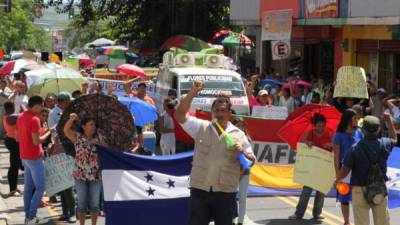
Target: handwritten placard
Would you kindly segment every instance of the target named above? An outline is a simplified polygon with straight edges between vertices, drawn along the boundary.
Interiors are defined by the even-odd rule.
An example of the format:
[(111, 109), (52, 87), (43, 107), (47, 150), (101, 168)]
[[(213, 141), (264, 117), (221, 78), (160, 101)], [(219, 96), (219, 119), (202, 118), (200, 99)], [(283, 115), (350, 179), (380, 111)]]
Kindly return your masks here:
[(48, 196), (52, 196), (57, 193), (73, 186), (74, 184), (74, 180), (72, 176), (74, 165), (74, 158), (65, 154), (66, 153), (60, 153), (62, 154), (57, 154), (45, 159), (45, 166), (46, 192)]
[(358, 98), (367, 99), (368, 95), (366, 79), (365, 71), (363, 68), (354, 66), (344, 66), (339, 69), (337, 76), (336, 83), (334, 91), (334, 98), (339, 97), (345, 97)]
[(289, 116), (288, 115), (287, 107), (283, 107), (267, 106), (254, 106), (252, 110), (252, 116), (254, 117), (258, 117), (266, 119), (277, 120), (287, 120), (285, 119)]
[(294, 175), (293, 180), (298, 183), (312, 188), (326, 194), (332, 189), (333, 183), (335, 179), (334, 158), (333, 153), (314, 146), (310, 147), (302, 143), (298, 143), (297, 148), (296, 160), (294, 168)]

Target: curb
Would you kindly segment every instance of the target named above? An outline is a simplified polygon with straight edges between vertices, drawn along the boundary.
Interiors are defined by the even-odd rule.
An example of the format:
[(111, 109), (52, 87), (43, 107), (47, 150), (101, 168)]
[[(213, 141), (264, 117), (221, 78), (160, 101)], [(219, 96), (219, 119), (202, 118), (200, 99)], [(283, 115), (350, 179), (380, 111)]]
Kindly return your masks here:
[(9, 221), (10, 217), (7, 212), (8, 209), (4, 202), (4, 200), (1, 196), (0, 201), (0, 212), (3, 212), (1, 213), (0, 214), (0, 225), (7, 225), (8, 223), (8, 219)]
[[(6, 212), (8, 212), (8, 208), (5, 203), (3, 197), (0, 197), (0, 225), (7, 225), (10, 218), (9, 214)], [(3, 145), (3, 140), (0, 140), (0, 148), (5, 148), (4, 143)], [(1, 149), (0, 152), (2, 152)]]

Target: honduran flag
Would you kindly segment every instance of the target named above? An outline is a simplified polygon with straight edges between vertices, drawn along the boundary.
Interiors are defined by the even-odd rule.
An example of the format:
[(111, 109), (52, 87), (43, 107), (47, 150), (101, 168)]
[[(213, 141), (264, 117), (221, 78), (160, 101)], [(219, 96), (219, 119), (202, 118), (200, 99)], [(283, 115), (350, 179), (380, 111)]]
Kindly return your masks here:
[(389, 178), (389, 180), (387, 183), (388, 188), (389, 192), (388, 194), (389, 202), (389, 208), (395, 208), (400, 207), (400, 148), (398, 147), (394, 147), (390, 155), (388, 161), (388, 167), (387, 174)]
[(106, 225), (125, 225), (129, 224), (142, 225), (156, 225), (161, 224), (186, 225), (188, 220), (189, 210), (189, 177), (193, 155), (191, 152), (170, 156), (163, 157), (134, 155), (103, 147), (97, 147), (101, 166), (104, 197), (104, 207), (106, 218)]

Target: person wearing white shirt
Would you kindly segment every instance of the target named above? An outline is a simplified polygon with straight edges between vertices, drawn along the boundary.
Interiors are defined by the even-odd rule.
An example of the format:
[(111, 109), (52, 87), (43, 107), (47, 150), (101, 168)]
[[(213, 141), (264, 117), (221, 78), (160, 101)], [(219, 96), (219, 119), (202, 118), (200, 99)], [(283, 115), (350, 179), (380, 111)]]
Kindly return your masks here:
[[(240, 174), (240, 163), (237, 155), (238, 151), (250, 160), (255, 161), (255, 157), (252, 151), (251, 146), (244, 132), (232, 124), (230, 120), (232, 116), (230, 98), (221, 96), (216, 98), (211, 107), (213, 120), (212, 122), (189, 116), (187, 114), (193, 99), (204, 87), (203, 81), (195, 81), (192, 88), (186, 96), (181, 101), (174, 115), (176, 120), (181, 124), (183, 128), (195, 141), (195, 147), (190, 178), (191, 200), (191, 207), (188, 225), (208, 225), (213, 217), (217, 225), (231, 225), (232, 221), (236, 194), (239, 184)], [(235, 144), (229, 146), (225, 138), (228, 134)]]
[(13, 101), (15, 106), (15, 110), (14, 113), (17, 114), (21, 112), (26, 110), (27, 108), (29, 98), (28, 97), (26, 94), (26, 84), (21, 81), (17, 81), (15, 85), (16, 90), (14, 92), (9, 98), (9, 100)]

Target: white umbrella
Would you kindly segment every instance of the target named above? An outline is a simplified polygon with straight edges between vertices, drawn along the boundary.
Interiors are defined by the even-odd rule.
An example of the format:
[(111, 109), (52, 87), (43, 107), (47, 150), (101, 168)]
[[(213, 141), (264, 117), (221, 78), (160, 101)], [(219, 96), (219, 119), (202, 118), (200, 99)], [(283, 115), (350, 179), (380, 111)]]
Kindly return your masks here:
[(35, 61), (27, 59), (18, 59), (16, 60), (15, 61), (15, 62), (13, 70), (12, 69), (11, 74), (17, 73), (24, 67), (28, 65), (34, 64), (38, 64)]
[(111, 40), (104, 38), (101, 38), (97, 39), (88, 44), (89, 47), (94, 46), (94, 47), (105, 46), (110, 46), (115, 45), (115, 42)]

